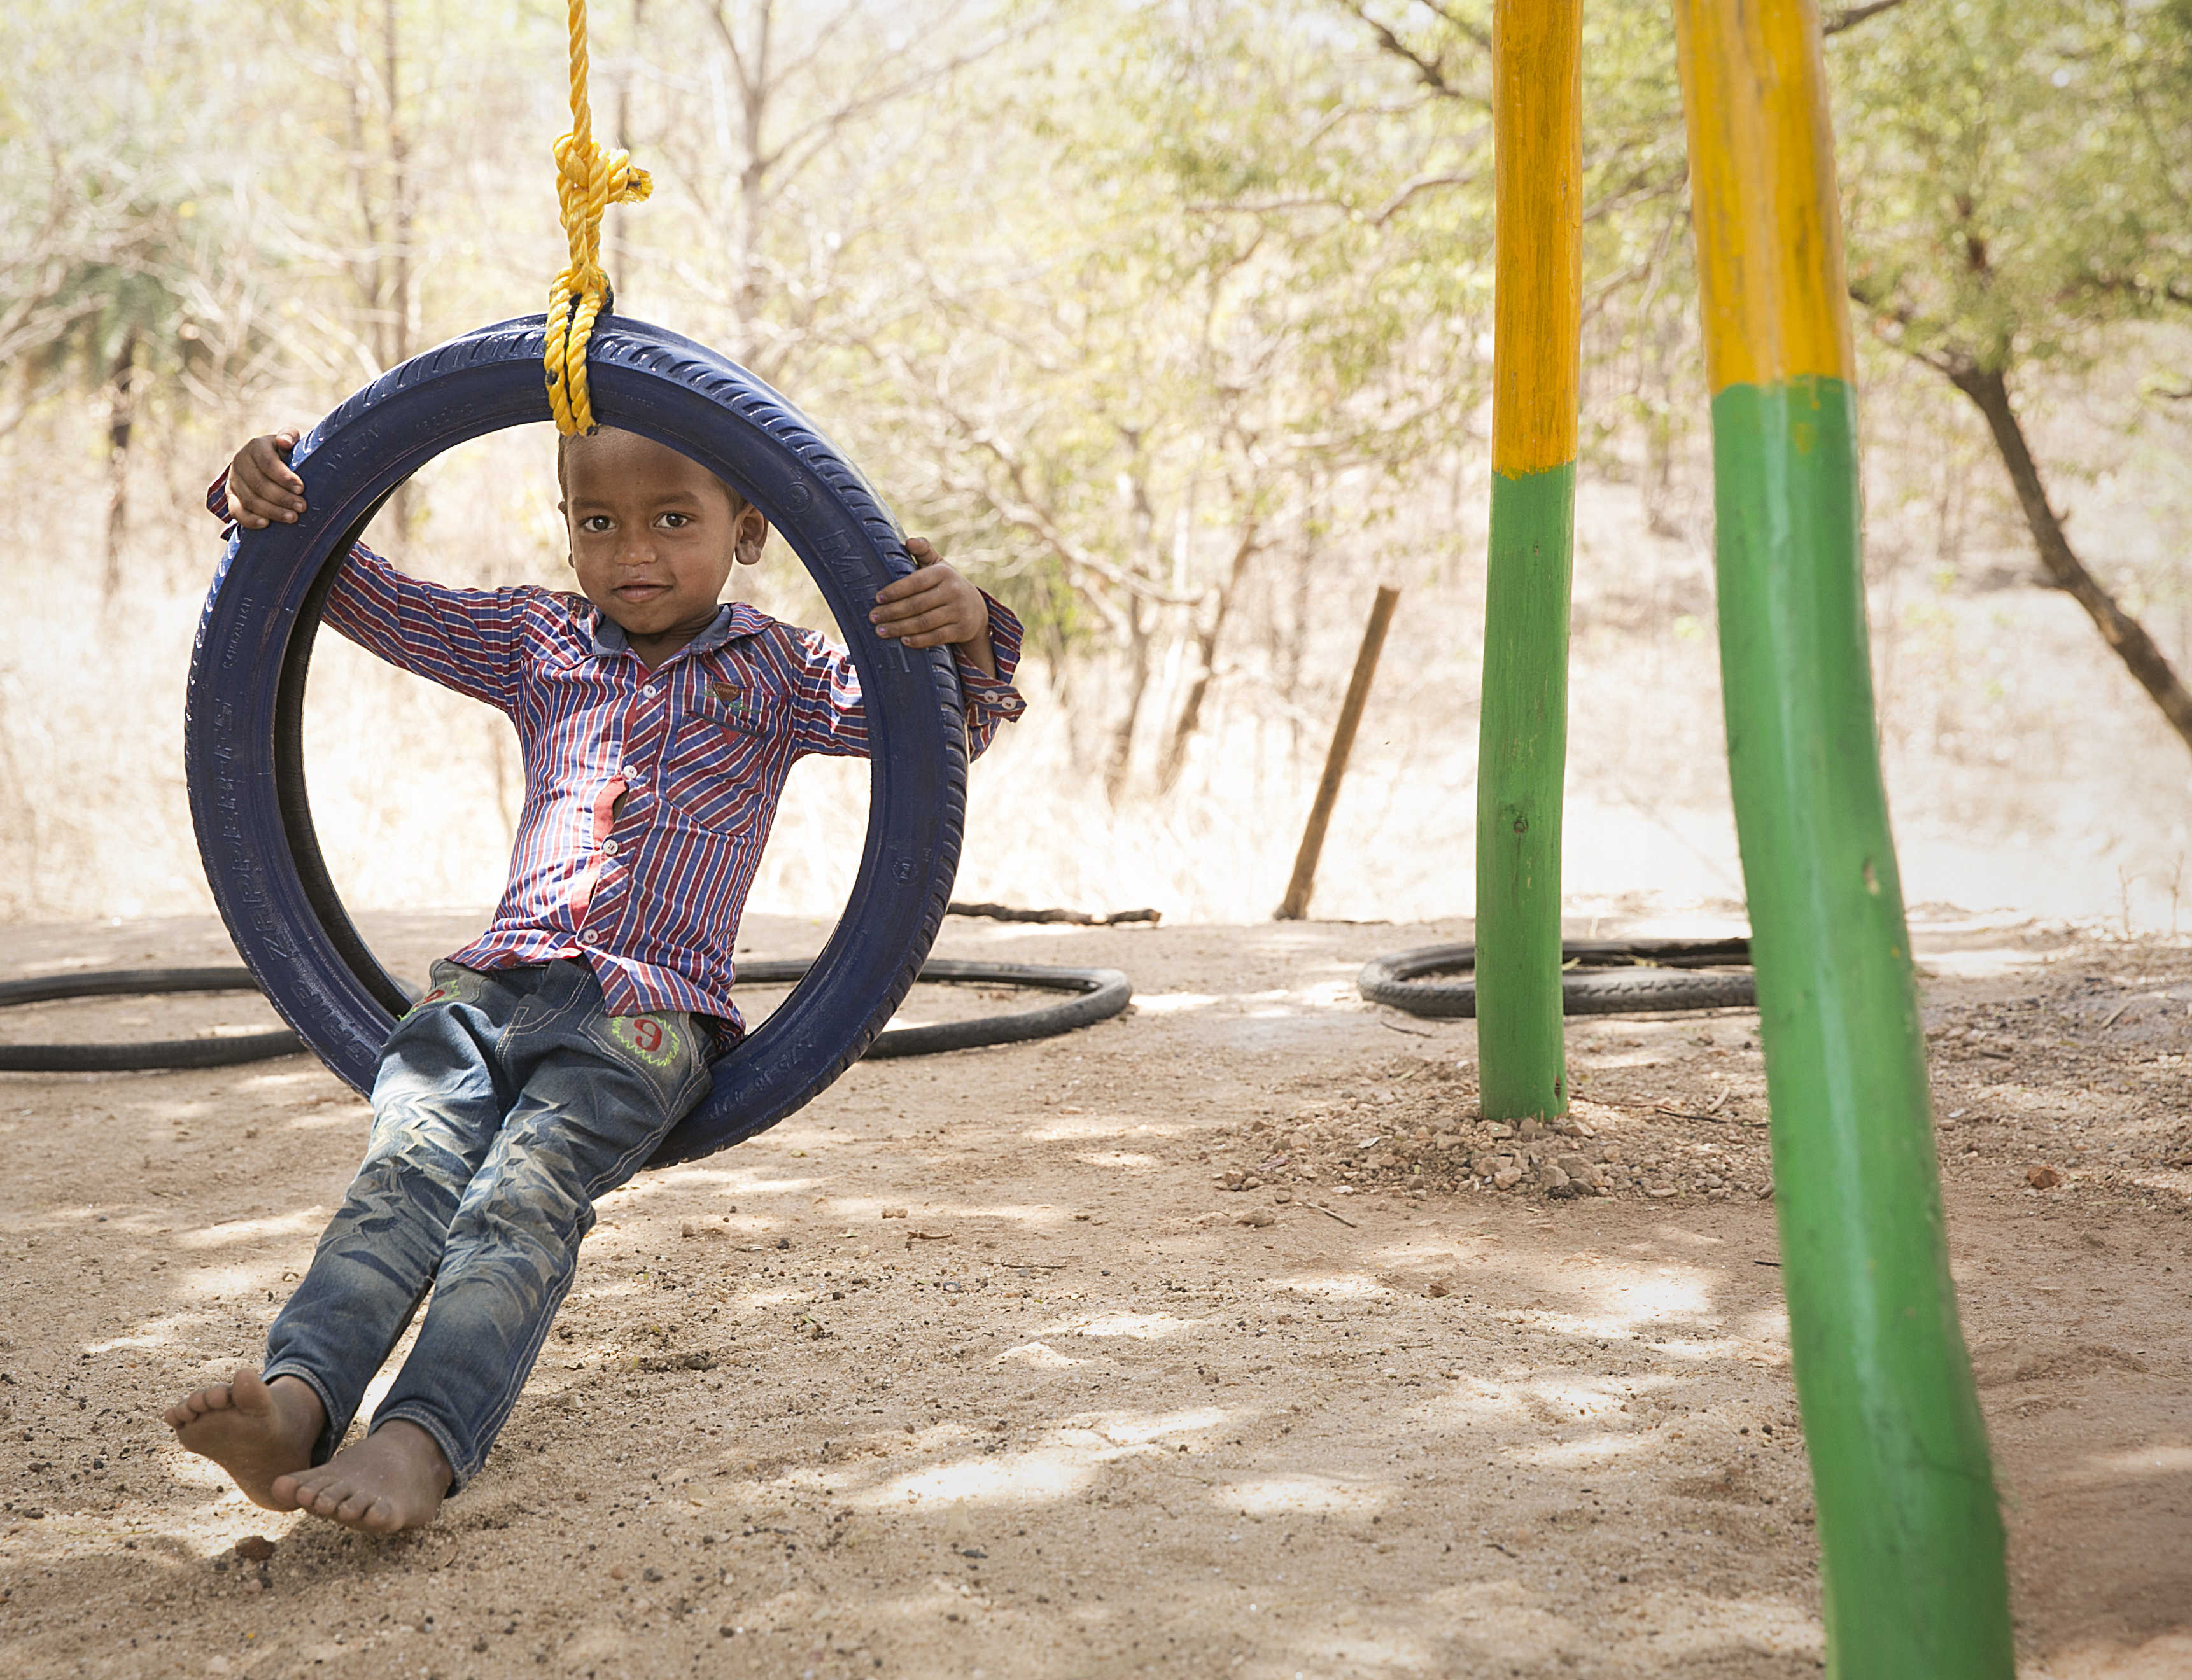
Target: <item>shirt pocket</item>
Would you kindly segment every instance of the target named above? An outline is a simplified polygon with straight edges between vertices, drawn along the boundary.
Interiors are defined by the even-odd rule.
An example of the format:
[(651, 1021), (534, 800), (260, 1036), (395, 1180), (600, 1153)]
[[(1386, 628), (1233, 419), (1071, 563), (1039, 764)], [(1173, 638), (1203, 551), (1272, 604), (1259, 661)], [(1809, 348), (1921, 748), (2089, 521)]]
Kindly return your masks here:
[(734, 833), (760, 820), (768, 800), (768, 781), (771, 764), (779, 758), (790, 720), (790, 708), (782, 698), (761, 689), (722, 681), (705, 684), (681, 720), (666, 767), (665, 794), (671, 804), (698, 826), (716, 833)]

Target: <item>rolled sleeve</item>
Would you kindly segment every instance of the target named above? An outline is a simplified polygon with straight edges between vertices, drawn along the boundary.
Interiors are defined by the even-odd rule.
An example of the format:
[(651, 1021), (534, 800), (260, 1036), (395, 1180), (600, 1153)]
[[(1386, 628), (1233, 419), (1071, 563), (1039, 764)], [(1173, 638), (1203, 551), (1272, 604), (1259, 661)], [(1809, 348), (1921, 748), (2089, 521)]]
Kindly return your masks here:
[(971, 756), (978, 757), (989, 747), (1002, 724), (1016, 721), (1026, 710), (1026, 702), (1013, 682), (1020, 658), (1024, 630), (1015, 614), (984, 590), (996, 676), (985, 675), (962, 655), (956, 663), (962, 691)]
[(857, 670), (848, 653), (829, 644), (817, 632), (786, 629), (782, 632), (785, 671), (793, 690), (793, 720), (796, 751), (800, 755), (865, 756), (869, 749), (865, 704)]

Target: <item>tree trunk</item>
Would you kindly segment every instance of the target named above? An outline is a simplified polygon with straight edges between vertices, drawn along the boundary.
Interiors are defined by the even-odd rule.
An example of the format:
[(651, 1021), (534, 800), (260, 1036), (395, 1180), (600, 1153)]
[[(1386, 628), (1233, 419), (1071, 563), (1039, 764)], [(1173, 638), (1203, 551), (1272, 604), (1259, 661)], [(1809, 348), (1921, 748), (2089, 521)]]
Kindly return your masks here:
[(1209, 620), (1197, 636), (1199, 669), (1178, 715), (1159, 777), (1159, 792), (1169, 793), (1181, 773), (1190, 743), (1199, 725), (1201, 712), (1214, 675), (1215, 651), (1238, 586), (1257, 548), (1258, 524), (1253, 518), (1242, 529), (1226, 580), (1219, 590)]
[[(396, 366), (408, 359), (412, 306), (412, 242), (414, 216), (408, 165), (408, 140), (401, 107), (399, 21), (397, 0), (383, 0), (384, 73), (393, 236), (385, 314), (387, 326), (383, 367)], [(411, 532), (414, 508), (409, 479), (397, 486), (391, 503), (397, 530), (407, 538)]]
[[(1149, 684), (1155, 627), (1149, 620), (1153, 609), (1139, 592), (1128, 590), (1125, 601), (1126, 652), (1129, 660), (1127, 694), (1124, 711), (1115, 729), (1105, 771), (1105, 791), (1115, 808), (1123, 796), (1131, 775), (1134, 736)], [(1136, 457), (1135, 467), (1122, 476), (1119, 487), (1129, 532), (1130, 570), (1136, 578), (1154, 578), (1159, 557), (1154, 538), (1155, 510), (1139, 468), (1140, 436), (1126, 431), (1122, 435)]]
[(1123, 714), (1115, 729), (1105, 777), (1107, 799), (1116, 807), (1123, 795), (1131, 772), (1133, 746), (1140, 709), (1150, 680), (1151, 632), (1146, 620), (1146, 610), (1140, 595), (1128, 595), (1127, 607), (1129, 631), (1127, 693)]
[(2075, 554), (2051, 505), (2001, 371), (1983, 371), (1961, 365), (1948, 371), (1947, 377), (1983, 413), (2013, 485), (2042, 564), (2054, 583), (2073, 596), (2089, 614), (2106, 641), (2152, 698), (2189, 748), (2192, 748), (2192, 698), (2157, 645), (2136, 619), (2125, 613)]
[(734, 253), (736, 276), (734, 296), (734, 359), (748, 367), (756, 367), (761, 359), (761, 317), (766, 301), (763, 264), (765, 199), (770, 160), (764, 150), (769, 102), (775, 89), (771, 84), (773, 17), (773, 0), (762, 0), (756, 9), (756, 30), (751, 71), (741, 77), (741, 142), (745, 159), (739, 173)]
[(122, 578), (122, 550), (126, 535), (128, 518), (127, 491), (128, 460), (136, 410), (136, 354), (140, 334), (136, 326), (127, 327), (111, 369), (109, 419), (109, 490), (102, 594), (103, 601), (111, 602), (119, 589)]
[(1298, 702), (1312, 624), (1312, 573), (1317, 555), (1323, 510), (1314, 472), (1304, 472), (1303, 514), (1293, 569), (1291, 611), (1283, 653), (1282, 694), (1287, 703), (1287, 720), (1293, 756), (1299, 759), (1303, 743), (1302, 715)]
[[(645, 0), (631, 0), (631, 39), (624, 63), (618, 74), (615, 146), (629, 154), (634, 146), (631, 117), (634, 66), (639, 56), (645, 20)], [(612, 292), (626, 279), (631, 267), (627, 223), (629, 207), (619, 203), (612, 208), (611, 254), (614, 267), (610, 277)]]

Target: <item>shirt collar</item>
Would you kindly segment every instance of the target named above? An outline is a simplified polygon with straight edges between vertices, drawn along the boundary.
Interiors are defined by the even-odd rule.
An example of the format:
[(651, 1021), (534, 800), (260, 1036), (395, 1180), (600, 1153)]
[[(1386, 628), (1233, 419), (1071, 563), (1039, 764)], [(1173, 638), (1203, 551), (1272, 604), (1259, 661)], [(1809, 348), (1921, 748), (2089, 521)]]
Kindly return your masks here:
[[(750, 634), (751, 627), (740, 625), (740, 608), (734, 604), (722, 604), (711, 623), (679, 652), (696, 656), (715, 650), (739, 634)], [(594, 617), (591, 652), (596, 658), (612, 659), (631, 650), (626, 632), (596, 605), (585, 603)]]

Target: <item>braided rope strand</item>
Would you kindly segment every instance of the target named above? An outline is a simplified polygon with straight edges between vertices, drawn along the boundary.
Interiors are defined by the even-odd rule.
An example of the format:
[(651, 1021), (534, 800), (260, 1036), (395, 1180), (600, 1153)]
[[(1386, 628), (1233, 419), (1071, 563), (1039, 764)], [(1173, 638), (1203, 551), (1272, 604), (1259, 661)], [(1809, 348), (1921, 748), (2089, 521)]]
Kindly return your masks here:
[(602, 220), (609, 204), (642, 202), (652, 193), (652, 179), (622, 150), (605, 151), (592, 137), (589, 93), (587, 0), (568, 0), (569, 78), (572, 128), (555, 143), (560, 217), (567, 238), (569, 261), (552, 282), (547, 311), (544, 361), (546, 385), (559, 432), (574, 436), (594, 430), (585, 360), (591, 329), (609, 299), (608, 279), (599, 261)]

